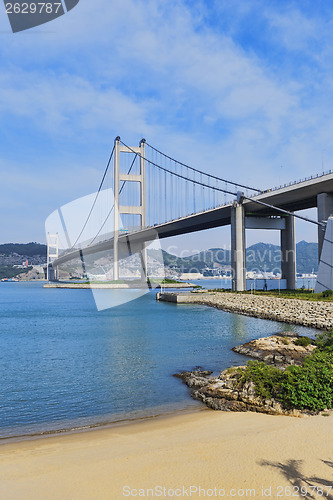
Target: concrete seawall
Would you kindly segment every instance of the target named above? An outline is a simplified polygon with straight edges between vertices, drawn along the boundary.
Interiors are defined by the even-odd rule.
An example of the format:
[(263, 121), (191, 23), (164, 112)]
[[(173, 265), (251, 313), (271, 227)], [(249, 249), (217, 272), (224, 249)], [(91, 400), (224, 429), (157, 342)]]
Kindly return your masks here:
[(225, 292), (189, 293), (173, 293), (169, 292), (157, 294), (157, 300), (165, 301), (180, 304), (201, 304), (217, 308), (229, 312), (237, 313), (260, 318), (300, 325), (313, 328), (327, 330), (333, 329), (333, 302), (310, 301), (295, 299), (291, 299), (254, 295), (237, 294)]

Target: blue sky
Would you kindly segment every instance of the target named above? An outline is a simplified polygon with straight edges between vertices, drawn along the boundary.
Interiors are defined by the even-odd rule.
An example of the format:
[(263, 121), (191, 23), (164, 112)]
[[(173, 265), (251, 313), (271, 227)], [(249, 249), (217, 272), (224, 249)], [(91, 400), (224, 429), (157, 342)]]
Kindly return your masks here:
[[(1, 242), (44, 241), (44, 221), (53, 209), (96, 190), (115, 136), (119, 135), (129, 144), (136, 145), (142, 136), (160, 149), (184, 162), (212, 173), (264, 188), (287, 182), (332, 168), (333, 103), (333, 6), (327, 2), (291, 1), (157, 0), (82, 0), (71, 12), (39, 28), (16, 34), (11, 33), (4, 7), (0, 9), (0, 102)], [(229, 228), (207, 231), (205, 238), (191, 235), (173, 240), (182, 248), (198, 249), (229, 244)], [(258, 241), (278, 242), (278, 233), (248, 232), (248, 244)], [(297, 239), (316, 240), (316, 227), (298, 222)]]

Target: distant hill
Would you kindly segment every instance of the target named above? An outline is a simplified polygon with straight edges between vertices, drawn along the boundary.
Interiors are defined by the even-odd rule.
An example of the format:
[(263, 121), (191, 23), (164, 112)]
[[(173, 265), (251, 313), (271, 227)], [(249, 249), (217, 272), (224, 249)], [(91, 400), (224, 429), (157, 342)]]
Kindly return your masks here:
[[(230, 250), (218, 248), (211, 248), (211, 249), (197, 253), (188, 257), (181, 258), (163, 251), (164, 264), (170, 268), (178, 272), (203, 272), (207, 269), (219, 267), (224, 268), (230, 266)], [(246, 266), (248, 271), (253, 270), (271, 272), (280, 272), (281, 268), (280, 246), (264, 243), (258, 243), (251, 246), (246, 249)], [(309, 243), (301, 240), (296, 246), (297, 273), (307, 273), (316, 272), (318, 268), (318, 247), (317, 243)]]
[(46, 257), (46, 253), (47, 249), (46, 245), (34, 242), (24, 244), (12, 243), (0, 244), (0, 255), (5, 256), (9, 256), (15, 253), (23, 256), (32, 257), (38, 255)]
[(38, 265), (45, 264), (47, 256), (46, 253), (47, 249), (46, 245), (33, 242), (27, 244), (9, 243), (0, 245), (0, 279), (7, 277), (8, 278), (16, 276), (20, 272), (14, 266), (21, 265), (27, 261), (28, 261), (29, 265)]
[(297, 244), (296, 248), (297, 262), (297, 272), (302, 273), (310, 273), (313, 269), (315, 273), (318, 271), (318, 243), (309, 243), (303, 240)]
[[(218, 268), (226, 269), (230, 268), (230, 250), (226, 250), (221, 248), (213, 248), (185, 257), (181, 258), (164, 251), (163, 254), (164, 265), (168, 268), (178, 273), (191, 272), (198, 272), (207, 274), (207, 269)], [(0, 267), (3, 266), (1, 270), (0, 277), (8, 277), (13, 266), (28, 260), (29, 265), (34, 265), (45, 264), (47, 247), (43, 244), (32, 242), (26, 244), (10, 243), (0, 245)], [(275, 245), (264, 243), (258, 243), (247, 248), (246, 253), (246, 266), (248, 271), (254, 270), (279, 273), (281, 268), (280, 247)], [(310, 243), (302, 241), (296, 245), (297, 265), (297, 273), (306, 273), (317, 272), (318, 266), (318, 256), (317, 258), (318, 247), (317, 243)]]

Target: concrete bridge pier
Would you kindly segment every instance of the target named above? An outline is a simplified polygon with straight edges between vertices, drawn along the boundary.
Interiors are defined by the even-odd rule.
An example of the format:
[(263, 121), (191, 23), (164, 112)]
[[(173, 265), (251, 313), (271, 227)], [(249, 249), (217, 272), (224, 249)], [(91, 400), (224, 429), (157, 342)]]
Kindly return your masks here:
[[(331, 215), (333, 215), (333, 193), (320, 193), (317, 197), (317, 212), (318, 222), (327, 221)], [(318, 259), (320, 263), (321, 254), (324, 240), (325, 232), (324, 228), (318, 226)]]
[(243, 205), (235, 202), (231, 210), (231, 256), (232, 278), (232, 291), (242, 291), (246, 290), (246, 274), (245, 245), (245, 211)]
[(53, 260), (56, 260), (59, 256), (59, 238), (58, 233), (54, 234), (47, 233), (47, 254), (46, 275), (46, 279), (52, 281), (58, 280), (58, 267), (52, 265)]
[(44, 268), (45, 279), (48, 281), (58, 281), (58, 267), (52, 267), (54, 266), (50, 263), (49, 265)]
[(291, 290), (296, 289), (296, 249), (295, 226), (295, 217), (291, 216), (285, 217), (285, 229), (281, 229), (281, 265), (282, 279), (286, 279), (286, 287)]

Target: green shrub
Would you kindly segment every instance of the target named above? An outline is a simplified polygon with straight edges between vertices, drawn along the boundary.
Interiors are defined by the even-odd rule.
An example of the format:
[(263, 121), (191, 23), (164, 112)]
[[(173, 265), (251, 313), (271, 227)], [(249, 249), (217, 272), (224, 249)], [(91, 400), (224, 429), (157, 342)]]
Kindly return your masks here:
[(329, 289), (322, 292), (322, 297), (331, 297), (333, 295), (333, 291)]
[(324, 350), (329, 350), (333, 348), (333, 331), (328, 332), (326, 331), (317, 335), (316, 338), (315, 343), (317, 347), (317, 349)]
[(313, 340), (310, 338), (306, 336), (302, 336), (304, 337), (299, 337), (294, 343), (295, 345), (300, 346), (306, 347), (307, 346), (311, 344), (312, 344)]
[[(322, 410), (326, 408), (332, 408), (333, 404), (333, 350), (322, 341), (325, 348), (318, 347), (310, 356), (306, 357), (302, 365), (298, 366), (293, 365), (288, 367), (283, 371), (273, 366), (267, 365), (263, 362), (254, 361), (250, 361), (245, 370), (241, 372), (239, 381), (241, 386), (248, 381), (254, 382), (256, 394), (260, 397), (267, 399), (275, 398), (279, 401), (287, 408), (295, 408), (303, 410), (311, 410), (315, 411)], [(332, 342), (333, 334), (327, 334), (330, 342)]]
[(333, 352), (326, 352), (316, 351), (310, 356), (308, 356), (300, 366), (291, 366), (286, 369), (280, 386), (281, 392), (278, 397), (286, 407), (290, 408), (294, 407), (299, 409), (320, 410), (332, 407), (333, 399)]
[(240, 380), (241, 385), (248, 381), (254, 382), (256, 395), (265, 399), (270, 399), (277, 396), (280, 390), (280, 383), (283, 376), (283, 372), (274, 366), (268, 365), (263, 362), (255, 361), (249, 361), (246, 368), (242, 373)]

